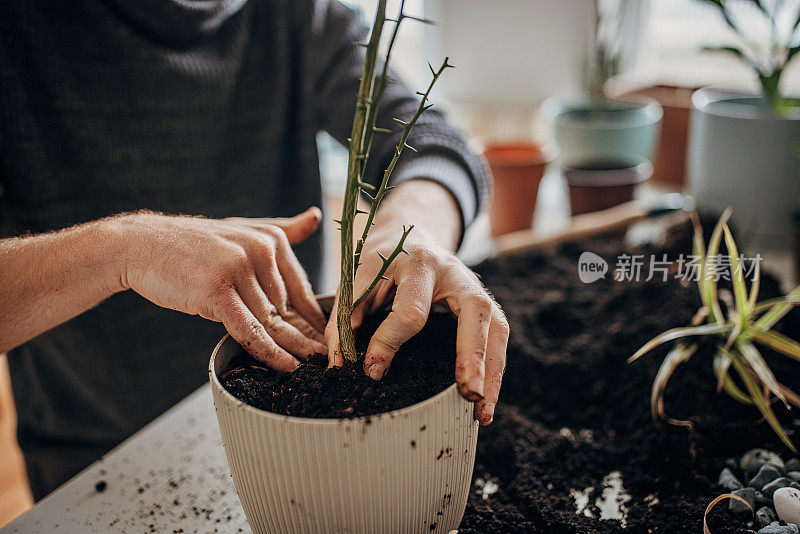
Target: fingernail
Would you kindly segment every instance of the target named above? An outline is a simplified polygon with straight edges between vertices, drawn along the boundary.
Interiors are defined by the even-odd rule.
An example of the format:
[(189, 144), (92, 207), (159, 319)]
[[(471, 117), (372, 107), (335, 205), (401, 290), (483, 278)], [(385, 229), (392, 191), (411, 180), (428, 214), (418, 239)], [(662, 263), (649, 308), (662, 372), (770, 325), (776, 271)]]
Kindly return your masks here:
[(367, 375), (372, 379), (377, 381), (382, 379), (385, 373), (385, 369), (378, 363), (374, 363), (368, 367), (367, 371)]
[(495, 408), (495, 403), (488, 402), (481, 408), (480, 419), (479, 421), (482, 426), (486, 426), (490, 424), (493, 420), (493, 416)]
[(480, 377), (475, 376), (468, 381), (467, 386), (468, 391), (482, 398), (484, 391), (484, 380)]

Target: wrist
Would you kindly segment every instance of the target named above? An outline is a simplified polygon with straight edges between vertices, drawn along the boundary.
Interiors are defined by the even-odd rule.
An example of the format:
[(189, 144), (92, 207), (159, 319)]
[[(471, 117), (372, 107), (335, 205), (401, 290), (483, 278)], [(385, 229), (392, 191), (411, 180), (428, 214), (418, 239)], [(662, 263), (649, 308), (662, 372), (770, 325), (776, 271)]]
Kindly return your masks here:
[(104, 270), (107, 274), (105, 281), (112, 293), (120, 292), (130, 289), (128, 279), (133, 257), (132, 251), (136, 248), (136, 237), (137, 219), (142, 215), (134, 213), (105, 218), (97, 222), (96, 234), (97, 242), (101, 244), (101, 249), (107, 261)]

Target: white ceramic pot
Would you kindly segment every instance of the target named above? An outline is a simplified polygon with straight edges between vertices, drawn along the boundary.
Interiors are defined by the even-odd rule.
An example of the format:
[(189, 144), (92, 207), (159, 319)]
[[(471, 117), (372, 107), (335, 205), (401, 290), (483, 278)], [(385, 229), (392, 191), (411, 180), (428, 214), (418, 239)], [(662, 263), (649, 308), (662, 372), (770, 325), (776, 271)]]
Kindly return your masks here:
[(240, 348), (232, 338), (225, 336), (211, 355), (209, 373), (222, 439), (235, 485), (249, 523), (254, 533), (446, 533), (458, 527), (464, 513), (471, 484), (478, 430), (471, 404), (459, 396), (455, 384), (431, 398), (406, 408), (373, 416), (348, 419), (314, 419), (279, 415), (254, 408), (236, 399), (222, 387), (218, 377)]
[(785, 117), (776, 117), (767, 111), (760, 97), (710, 88), (694, 92), (689, 141), (689, 193), (695, 197), (699, 207), (721, 212), (728, 206), (733, 207), (733, 218), (741, 244), (753, 253), (767, 249), (790, 249), (792, 234), (792, 211), (797, 207), (800, 196), (800, 107)]
[(622, 100), (595, 102), (581, 95), (551, 97), (542, 104), (541, 115), (551, 125), (553, 138), (559, 149), (561, 160), (576, 163), (604, 162), (637, 159), (651, 160), (658, 139), (663, 112), (659, 103), (650, 97), (637, 96)]

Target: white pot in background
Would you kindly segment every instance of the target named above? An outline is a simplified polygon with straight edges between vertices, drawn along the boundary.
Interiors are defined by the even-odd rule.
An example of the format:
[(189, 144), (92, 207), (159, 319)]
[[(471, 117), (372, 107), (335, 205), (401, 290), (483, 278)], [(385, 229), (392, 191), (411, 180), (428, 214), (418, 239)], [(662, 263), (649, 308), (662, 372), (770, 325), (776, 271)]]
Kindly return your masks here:
[(693, 106), (689, 138), (689, 193), (695, 197), (699, 207), (720, 212), (728, 206), (733, 208), (733, 219), (741, 245), (753, 253), (769, 249), (788, 249), (791, 245), (792, 231), (792, 212), (800, 203), (800, 109), (796, 107), (787, 117), (776, 117), (769, 113), (760, 97), (710, 88), (697, 90), (692, 97)]
[(446, 533), (458, 527), (464, 513), (471, 484), (478, 430), (473, 414), (473, 405), (460, 397), (454, 384), (435, 396), (406, 408), (373, 416), (348, 419), (315, 419), (278, 415), (251, 407), (235, 398), (222, 387), (218, 377), (241, 348), (227, 335), (215, 349), (210, 360), (209, 375), (225, 452), (244, 511), (254, 533), (296, 534), (303, 533)]

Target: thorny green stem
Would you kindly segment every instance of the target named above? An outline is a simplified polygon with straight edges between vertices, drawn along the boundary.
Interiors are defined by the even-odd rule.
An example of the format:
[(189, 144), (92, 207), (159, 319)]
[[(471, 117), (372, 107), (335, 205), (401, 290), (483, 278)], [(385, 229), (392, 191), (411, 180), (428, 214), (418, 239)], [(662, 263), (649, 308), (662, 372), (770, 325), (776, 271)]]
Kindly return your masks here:
[(353, 225), (356, 209), (363, 161), (365, 157), (364, 128), (370, 108), (375, 80), (374, 74), (376, 65), (379, 44), (386, 17), (386, 0), (379, 0), (369, 40), (365, 45), (366, 53), (362, 75), (359, 86), (353, 124), (349, 144), (348, 174), (340, 224), (341, 230), (341, 278), (337, 319), (341, 350), (344, 357), (353, 362), (356, 358), (354, 337), (351, 327), (351, 318), (353, 307), (354, 257), (353, 255)]
[[(434, 84), (445, 69), (451, 67), (446, 58), (439, 72), (430, 67), (434, 78), (425, 93), (419, 93), (422, 99), (412, 119), (407, 122), (394, 118), (404, 127), (401, 139), (377, 189), (363, 181), (363, 175), (375, 132), (389, 132), (375, 126), (378, 108), (390, 79), (388, 73), (389, 61), (401, 22), (406, 18), (428, 23), (425, 19), (407, 15), (403, 11), (405, 0), (401, 0), (401, 5), (390, 40), (382, 71), (376, 82), (375, 73), (378, 49), (384, 24), (391, 19), (386, 18), (386, 0), (379, 1), (368, 43), (358, 43), (367, 49), (359, 88), (353, 125), (350, 140), (347, 182), (340, 225), (341, 231), (341, 276), (337, 319), (341, 353), (345, 359), (355, 362), (357, 357), (351, 323), (352, 312), (370, 293), (385, 274), (392, 261), (403, 251), (403, 245), (413, 226), (403, 228), (403, 234), (396, 248), (388, 258), (381, 256), (384, 263), (378, 275), (363, 294), (353, 303), (353, 283), (363, 247), (380, 203), (390, 188), (388, 181), (404, 148), (409, 147), (407, 141), (412, 129), (423, 112), (431, 106), (427, 101)], [(357, 209), (358, 192), (363, 192), (372, 201), (366, 226), (358, 242), (356, 251), (353, 250), (353, 224)], [(374, 196), (366, 191), (375, 191)]]
[(430, 108), (433, 104), (427, 104), (430, 94), (435, 84), (446, 68), (452, 67), (448, 61), (446, 57), (440, 68), (435, 70), (429, 65), (432, 74), (432, 78), (427, 89), (424, 93), (419, 93), (422, 97), (416, 111), (407, 123), (397, 118), (393, 119), (404, 126), (401, 138), (395, 148), (394, 154), (382, 177), (380, 185), (374, 195), (367, 192), (363, 193), (370, 199), (371, 205), (363, 232), (357, 243), (355, 253), (356, 262), (355, 266), (356, 272), (360, 261), (361, 253), (369, 231), (372, 226), (377, 209), (386, 193), (393, 188), (387, 184), (400, 157), (406, 147), (416, 150), (407, 143), (409, 135), (424, 111)]
[(378, 254), (383, 262), (380, 270), (369, 286), (354, 303), (354, 308), (358, 306), (371, 292), (373, 290), (380, 280), (388, 280), (388, 278), (384, 275), (391, 264), (400, 253), (407, 253), (403, 248), (405, 240), (413, 228), (413, 225), (407, 227), (403, 226), (403, 234), (395, 248), (388, 258), (379, 253)]

